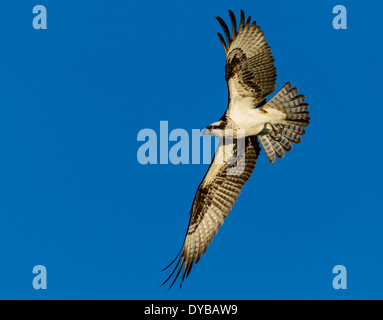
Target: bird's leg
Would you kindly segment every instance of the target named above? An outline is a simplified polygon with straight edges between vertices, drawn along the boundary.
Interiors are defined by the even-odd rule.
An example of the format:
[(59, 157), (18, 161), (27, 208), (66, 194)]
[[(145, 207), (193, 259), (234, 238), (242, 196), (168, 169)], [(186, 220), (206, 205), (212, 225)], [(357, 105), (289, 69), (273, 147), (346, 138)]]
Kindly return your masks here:
[(281, 131), (283, 130), (284, 126), (281, 124), (274, 125), (270, 123), (268, 123), (271, 127), (272, 129), (270, 133), (269, 134), (272, 138), (272, 139), (276, 141), (280, 141), (281, 139)]

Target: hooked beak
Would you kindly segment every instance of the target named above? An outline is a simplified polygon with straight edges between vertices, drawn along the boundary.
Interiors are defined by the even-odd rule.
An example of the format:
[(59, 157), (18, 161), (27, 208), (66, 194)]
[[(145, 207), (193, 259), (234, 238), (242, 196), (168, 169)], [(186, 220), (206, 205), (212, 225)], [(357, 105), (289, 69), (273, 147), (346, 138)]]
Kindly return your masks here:
[(205, 128), (202, 132), (202, 136), (207, 135), (205, 134), (210, 134), (211, 132), (209, 128)]

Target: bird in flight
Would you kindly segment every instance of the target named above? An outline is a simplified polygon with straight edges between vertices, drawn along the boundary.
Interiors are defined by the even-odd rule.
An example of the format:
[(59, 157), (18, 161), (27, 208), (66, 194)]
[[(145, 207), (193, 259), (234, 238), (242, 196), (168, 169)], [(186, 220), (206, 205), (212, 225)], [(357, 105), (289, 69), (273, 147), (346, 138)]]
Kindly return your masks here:
[[(278, 158), (283, 158), (286, 151), (292, 151), (292, 143), (299, 144), (310, 121), (308, 109), (309, 105), (304, 103), (305, 95), (298, 95), (298, 88), (292, 88), (289, 81), (267, 102), (266, 97), (274, 92), (276, 80), (276, 70), (270, 48), (262, 31), (255, 21), (251, 22), (250, 16), (246, 19), (242, 9), (238, 29), (235, 15), (229, 10), (231, 25), (231, 34), (227, 25), (222, 18), (216, 17), (222, 28), (226, 39), (218, 32), (218, 37), (223, 46), (226, 55), (225, 76), (229, 94), (228, 107), (221, 119), (207, 126), (203, 133), (207, 133), (220, 139), (218, 147), (208, 170), (198, 188), (191, 208), (189, 224), (182, 248), (177, 256), (166, 269), (175, 264), (174, 270), (163, 284), (170, 280), (174, 276), (170, 289), (182, 272), (182, 282), (189, 274), (194, 264), (198, 262), (234, 205), (242, 188), (251, 175), (260, 152), (260, 141), (271, 164)], [(241, 130), (245, 133), (242, 136), (243, 148), (239, 148), (239, 135), (235, 134)], [(230, 140), (224, 133), (231, 132)], [(230, 143), (231, 151), (225, 151)], [(231, 161), (235, 158), (236, 162)]]

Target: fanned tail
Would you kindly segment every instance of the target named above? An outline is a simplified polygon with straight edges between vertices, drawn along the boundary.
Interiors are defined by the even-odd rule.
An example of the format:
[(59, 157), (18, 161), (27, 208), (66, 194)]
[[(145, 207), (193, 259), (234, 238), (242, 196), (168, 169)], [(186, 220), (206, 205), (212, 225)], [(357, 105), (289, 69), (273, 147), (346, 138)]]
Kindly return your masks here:
[(292, 151), (292, 143), (298, 144), (301, 143), (301, 136), (305, 134), (306, 132), (304, 128), (310, 124), (309, 112), (307, 111), (309, 106), (307, 103), (303, 103), (305, 99), (305, 95), (298, 95), (298, 88), (291, 88), (291, 83), (287, 82), (272, 99), (265, 104), (264, 109), (271, 108), (278, 110), (286, 114), (286, 118), (284, 123), (274, 125), (271, 131), (267, 134), (260, 135), (258, 136), (264, 148), (268, 158), (271, 163), (275, 161), (276, 157), (280, 158), (284, 157), (286, 151)]

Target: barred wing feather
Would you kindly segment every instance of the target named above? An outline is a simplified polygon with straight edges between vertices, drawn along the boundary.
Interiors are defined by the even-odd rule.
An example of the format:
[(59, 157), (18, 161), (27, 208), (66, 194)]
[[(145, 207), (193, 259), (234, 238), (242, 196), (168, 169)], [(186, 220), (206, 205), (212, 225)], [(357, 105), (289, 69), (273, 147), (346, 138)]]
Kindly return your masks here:
[[(260, 150), (259, 143), (256, 137), (247, 137), (246, 140), (245, 152), (241, 155), (245, 161), (238, 161), (239, 164), (217, 163), (216, 159), (218, 154), (222, 154), (222, 145), (218, 147), (214, 158), (203, 180), (199, 186), (192, 205), (188, 229), (185, 238), (181, 251), (173, 261), (166, 269), (177, 262), (173, 271), (164, 284), (175, 274), (175, 277), (170, 287), (171, 288), (182, 271), (182, 281), (189, 275), (193, 265), (198, 262), (201, 257), (206, 251), (214, 236), (218, 232), (218, 228), (223, 224), (224, 220), (228, 215), (237, 199), (244, 185), (250, 177), (255, 166)], [(229, 167), (233, 172), (228, 173)]]
[(242, 9), (238, 30), (235, 16), (231, 10), (229, 11), (232, 27), (231, 35), (228, 27), (221, 17), (216, 17), (222, 28), (226, 38), (226, 42), (222, 35), (218, 33), (219, 38), (224, 48), (226, 55), (225, 77), (228, 85), (229, 95), (229, 107), (237, 104), (230, 104), (230, 99), (242, 99), (248, 97), (252, 98), (253, 107), (263, 104), (267, 95), (271, 94), (275, 90), (276, 76), (276, 70), (270, 48), (260, 27), (256, 25), (255, 21), (251, 23), (251, 17), (249, 16), (245, 24), (245, 15)]

